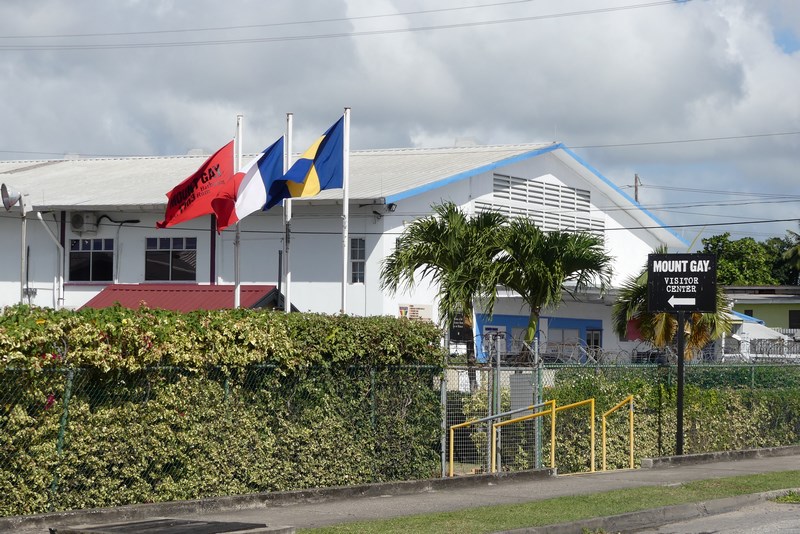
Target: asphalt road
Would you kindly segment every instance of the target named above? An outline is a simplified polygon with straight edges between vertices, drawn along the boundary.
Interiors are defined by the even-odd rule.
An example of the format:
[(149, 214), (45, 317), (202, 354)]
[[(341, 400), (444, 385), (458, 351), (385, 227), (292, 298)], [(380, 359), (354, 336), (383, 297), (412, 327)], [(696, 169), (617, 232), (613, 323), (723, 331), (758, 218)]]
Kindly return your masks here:
[(708, 534), (713, 533), (736, 534), (777, 534), (800, 533), (800, 504), (784, 504), (767, 501), (746, 506), (736, 511), (693, 519), (686, 521), (672, 523), (659, 528), (639, 531), (640, 534)]

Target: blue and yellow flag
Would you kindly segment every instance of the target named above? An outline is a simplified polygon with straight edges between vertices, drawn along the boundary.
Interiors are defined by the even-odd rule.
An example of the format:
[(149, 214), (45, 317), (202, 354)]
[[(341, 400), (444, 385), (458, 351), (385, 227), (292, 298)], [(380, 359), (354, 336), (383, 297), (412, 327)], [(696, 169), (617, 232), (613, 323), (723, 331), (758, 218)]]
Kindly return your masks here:
[(326, 189), (343, 188), (343, 161), (344, 117), (342, 117), (314, 142), (311, 146), (292, 166), (283, 178), (285, 189), (282, 195), (276, 194), (264, 209), (268, 209), (284, 198), (296, 198), (313, 196)]

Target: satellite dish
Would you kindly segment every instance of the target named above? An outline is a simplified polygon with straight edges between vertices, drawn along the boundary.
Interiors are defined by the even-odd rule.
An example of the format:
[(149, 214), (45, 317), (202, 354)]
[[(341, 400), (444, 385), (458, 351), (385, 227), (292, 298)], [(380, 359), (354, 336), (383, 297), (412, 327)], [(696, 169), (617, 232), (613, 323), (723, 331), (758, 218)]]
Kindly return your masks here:
[(2, 199), (3, 205), (8, 212), (13, 206), (19, 202), (21, 203), (21, 194), (15, 191), (9, 192), (7, 186), (3, 183), (0, 188), (0, 192)]

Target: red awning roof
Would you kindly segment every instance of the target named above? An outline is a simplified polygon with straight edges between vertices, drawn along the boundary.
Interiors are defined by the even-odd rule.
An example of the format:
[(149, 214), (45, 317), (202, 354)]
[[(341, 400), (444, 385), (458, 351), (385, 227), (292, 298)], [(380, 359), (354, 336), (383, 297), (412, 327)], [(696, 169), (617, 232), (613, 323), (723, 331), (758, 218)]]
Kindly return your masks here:
[[(142, 304), (152, 309), (163, 309), (184, 312), (200, 310), (232, 309), (234, 305), (234, 285), (200, 285), (194, 284), (154, 283), (152, 284), (113, 284), (106, 287), (82, 307), (99, 309), (109, 307), (117, 303), (127, 308), (138, 309)], [(240, 308), (269, 307), (278, 307), (278, 293), (275, 285), (240, 285)]]

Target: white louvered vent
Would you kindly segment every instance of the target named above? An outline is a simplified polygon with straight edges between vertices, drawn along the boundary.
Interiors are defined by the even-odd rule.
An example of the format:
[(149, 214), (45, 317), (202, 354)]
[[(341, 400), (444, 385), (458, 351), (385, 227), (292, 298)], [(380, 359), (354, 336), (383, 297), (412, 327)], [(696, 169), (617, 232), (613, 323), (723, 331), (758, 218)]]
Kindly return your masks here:
[(600, 235), (604, 234), (605, 226), (603, 218), (592, 214), (590, 191), (568, 187), (564, 185), (550, 183), (540, 180), (533, 180), (507, 175), (495, 174), (493, 178), (493, 194), (490, 201), (476, 201), (475, 206), (478, 211), (496, 211), (511, 217), (528, 217), (545, 231), (564, 230), (573, 230), (586, 231)]

